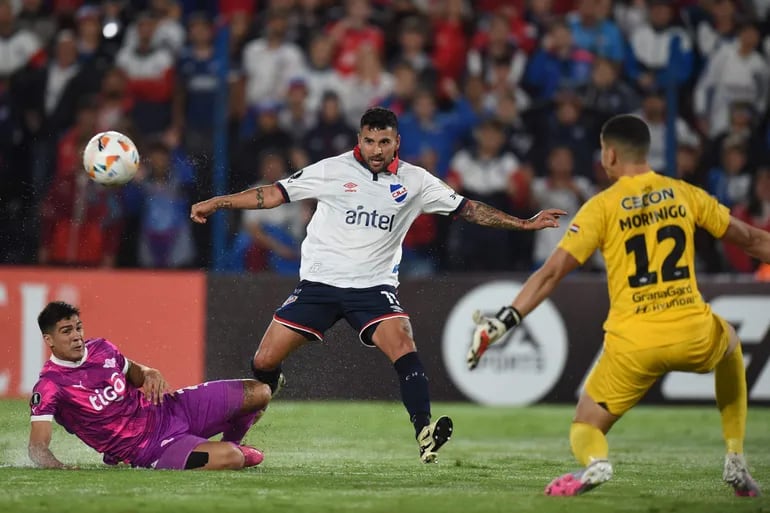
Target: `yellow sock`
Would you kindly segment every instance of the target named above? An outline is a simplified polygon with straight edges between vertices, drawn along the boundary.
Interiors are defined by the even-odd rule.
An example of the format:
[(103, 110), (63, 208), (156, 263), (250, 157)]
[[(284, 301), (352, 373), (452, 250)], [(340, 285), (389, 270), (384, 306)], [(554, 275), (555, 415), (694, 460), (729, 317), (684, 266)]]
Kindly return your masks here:
[(743, 454), (743, 444), (745, 433), (747, 410), (747, 389), (744, 362), (740, 343), (733, 352), (716, 366), (715, 373), (715, 385), (717, 405), (720, 411), (722, 426), (727, 452)]
[(582, 465), (587, 466), (593, 459), (607, 459), (608, 455), (608, 444), (605, 435), (597, 428), (589, 424), (578, 422), (572, 422), (570, 430), (570, 442), (573, 454)]

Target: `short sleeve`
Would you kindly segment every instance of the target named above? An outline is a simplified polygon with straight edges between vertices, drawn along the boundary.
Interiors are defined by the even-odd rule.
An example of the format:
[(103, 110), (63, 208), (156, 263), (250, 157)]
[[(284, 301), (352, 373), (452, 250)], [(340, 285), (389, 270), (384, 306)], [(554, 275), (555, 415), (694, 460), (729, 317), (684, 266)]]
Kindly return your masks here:
[(52, 380), (45, 378), (41, 378), (33, 388), (32, 394), (30, 400), (30, 419), (32, 422), (39, 421), (52, 421), (58, 409), (58, 386)]
[(709, 195), (705, 190), (688, 184), (688, 189), (691, 199), (691, 206), (694, 215), (695, 223), (706, 230), (713, 236), (717, 238), (723, 237), (730, 223), (730, 212), (728, 208), (717, 201), (714, 197)]
[(116, 345), (105, 339), (100, 342), (105, 346), (103, 348), (109, 359), (114, 359), (114, 367), (120, 369), (124, 376), (127, 372), (129, 367), (130, 362), (119, 350)]
[(605, 217), (602, 210), (601, 196), (595, 196), (582, 206), (575, 216), (558, 246), (565, 250), (578, 260), (581, 264), (585, 263), (602, 243), (605, 229)]
[(448, 185), (438, 178), (424, 170), (423, 188), (422, 192), (423, 206), (422, 211), (428, 213), (436, 213), (446, 215), (456, 212), (465, 202), (465, 198), (456, 192)]
[(317, 199), (325, 183), (324, 176), (324, 165), (322, 161), (306, 167), (298, 171), (291, 176), (287, 178), (280, 180), (276, 183), (282, 191), (287, 202), (308, 199)]

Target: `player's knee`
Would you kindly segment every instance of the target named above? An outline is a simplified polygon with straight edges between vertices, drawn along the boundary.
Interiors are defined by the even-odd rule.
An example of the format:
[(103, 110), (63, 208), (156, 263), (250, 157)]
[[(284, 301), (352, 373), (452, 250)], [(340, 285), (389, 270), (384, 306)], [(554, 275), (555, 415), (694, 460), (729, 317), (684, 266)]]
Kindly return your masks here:
[(392, 339), (388, 344), (390, 348), (390, 352), (393, 356), (394, 360), (408, 354), (416, 351), (416, 345), (413, 339), (408, 334), (404, 333)]
[(244, 398), (243, 409), (251, 411), (258, 411), (266, 408), (272, 396), (272, 393), (269, 385), (257, 380), (243, 380), (244, 392)]
[(260, 365), (261, 361), (258, 359), (259, 353), (257, 353), (251, 363), (252, 374), (256, 380), (268, 386), (272, 395), (274, 394), (278, 388), (282, 371), (280, 364), (277, 367), (271, 368)]

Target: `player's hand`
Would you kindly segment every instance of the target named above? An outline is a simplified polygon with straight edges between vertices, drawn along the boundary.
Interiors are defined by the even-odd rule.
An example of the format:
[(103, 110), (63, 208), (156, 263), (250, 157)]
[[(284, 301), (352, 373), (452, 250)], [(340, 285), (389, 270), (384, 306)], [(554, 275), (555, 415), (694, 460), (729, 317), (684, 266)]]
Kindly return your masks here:
[(144, 393), (146, 399), (155, 405), (162, 404), (164, 393), (170, 390), (169, 386), (159, 371), (155, 369), (147, 369), (144, 373), (144, 381), (142, 386)]
[(525, 230), (540, 230), (546, 228), (555, 228), (559, 226), (558, 218), (568, 215), (566, 211), (559, 209), (547, 209), (539, 212), (534, 216), (528, 220), (525, 226)]
[(521, 315), (513, 307), (507, 306), (501, 309), (496, 316), (492, 317), (483, 316), (479, 310), (474, 311), (473, 316), (473, 320), (476, 325), (473, 336), (471, 346), (467, 355), (467, 363), (470, 370), (475, 369), (481, 357), (486, 351), (489, 346), (497, 341), (510, 329), (518, 325), (521, 321)]
[(200, 224), (206, 223), (208, 217), (217, 211), (217, 207), (212, 198), (211, 199), (196, 203), (191, 207), (190, 219), (193, 221)]

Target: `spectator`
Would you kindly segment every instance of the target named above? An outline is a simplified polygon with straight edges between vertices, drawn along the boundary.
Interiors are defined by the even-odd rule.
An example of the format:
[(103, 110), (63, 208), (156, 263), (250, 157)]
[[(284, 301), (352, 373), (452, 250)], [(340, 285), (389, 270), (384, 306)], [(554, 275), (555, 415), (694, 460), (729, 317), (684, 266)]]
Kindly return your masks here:
[(309, 65), (305, 74), (308, 90), (307, 106), (310, 111), (317, 113), (320, 107), (322, 96), (329, 91), (339, 92), (340, 77), (332, 65), (333, 61), (333, 43), (329, 36), (322, 34), (318, 34), (311, 40), (309, 52)]
[(468, 44), (467, 31), (469, 23), (469, 16), (464, 12), (463, 0), (445, 0), (438, 5), (433, 14), (433, 64), (437, 73), (437, 81), (440, 87), (443, 87), (444, 82), (448, 79), (455, 81), (459, 81), (465, 65), (464, 59), (459, 59), (458, 56), (466, 55)]
[(78, 111), (76, 124), (59, 142), (56, 179), (52, 183), (45, 198), (40, 204), (41, 229), (38, 262), (43, 264), (114, 267), (122, 227), (122, 211), (117, 189), (106, 188), (91, 181), (81, 169), (81, 150), (93, 134), (96, 120), (96, 105), (91, 99), (81, 101)]
[(387, 108), (395, 113), (399, 116), (410, 109), (416, 92), (418, 87), (418, 78), (417, 73), (410, 63), (402, 61), (395, 64), (393, 71), (394, 83), (392, 93), (385, 98), (380, 102), (380, 106)]
[(576, 46), (589, 52), (598, 57), (604, 57), (614, 62), (622, 62), (624, 55), (624, 47), (622, 38), (619, 28), (610, 20), (606, 19), (607, 13), (603, 2), (595, 0), (577, 0), (577, 10), (569, 15), (567, 19)]
[(299, 47), (285, 39), (288, 26), (288, 14), (282, 11), (270, 10), (267, 14), (267, 23), (263, 38), (252, 41), (245, 46), (243, 51), (242, 66), (245, 77), (245, 97), (248, 106), (253, 107), (263, 101), (270, 101), (279, 102), (284, 100), (288, 84), (291, 79), (300, 76), (304, 73), (305, 66), (304, 57)]
[(598, 147), (598, 129), (590, 115), (583, 111), (581, 99), (574, 94), (565, 92), (557, 95), (553, 110), (547, 107), (539, 110), (537, 114), (532, 115), (537, 127), (537, 143), (533, 155), (533, 161), (537, 176), (544, 176), (547, 169), (548, 156), (553, 148), (557, 146), (567, 146), (572, 152), (576, 174), (587, 178), (592, 182), (596, 181), (594, 161), (594, 155)]
[[(630, 36), (631, 51), (627, 53), (625, 61), (627, 74), (637, 85), (643, 91), (665, 87), (668, 74), (672, 73), (676, 84), (680, 86), (689, 80), (692, 73), (694, 56), (691, 39), (684, 29), (674, 25), (674, 7), (669, 1), (659, 0), (651, 0), (649, 22), (637, 27)], [(671, 47), (676, 38), (679, 42), (680, 53), (679, 60), (674, 63), (671, 59)]]
[(714, 0), (708, 4), (708, 16), (698, 22), (695, 28), (696, 49), (703, 60), (707, 61), (720, 50), (723, 45), (731, 43), (734, 39), (737, 31), (736, 8), (733, 0)]
[(488, 112), (495, 112), (498, 107), (499, 98), (511, 93), (513, 94), (520, 108), (527, 109), (530, 107), (531, 101), (526, 92), (515, 84), (509, 83), (510, 75), (510, 69), (511, 63), (509, 59), (502, 58), (494, 62), (492, 69), (491, 80), (484, 96), (484, 109)]
[(566, 89), (573, 89), (588, 82), (590, 76), (593, 57), (591, 53), (574, 45), (570, 29), (566, 24), (560, 22), (552, 25), (544, 38), (542, 47), (536, 50), (527, 67), (524, 79), (524, 84), (539, 100), (550, 101), (558, 91)]
[[(295, 276), (299, 271), (300, 244), (304, 238), (310, 212), (306, 202), (292, 202), (279, 209), (259, 210), (251, 210), (243, 212), (241, 238), (245, 238), (261, 252), (266, 254), (267, 269), (278, 274)], [(270, 184), (286, 176), (286, 160), (278, 154), (264, 154), (260, 159), (260, 179), (254, 186)]]
[(5, 80), (29, 64), (38, 67), (44, 63), (45, 55), (40, 42), (33, 32), (19, 28), (13, 12), (10, 0), (0, 0), (0, 53), (3, 57), (0, 61), (0, 81)]
[[(156, 21), (156, 27), (151, 40), (152, 48), (165, 49), (175, 56), (179, 54), (185, 42), (185, 31), (183, 26), (180, 22), (181, 10), (176, 0), (149, 0), (150, 10)], [(141, 37), (138, 24), (128, 28), (122, 45), (129, 48), (139, 46)]]
[(741, 102), (731, 104), (729, 125), (725, 131), (717, 135), (712, 144), (708, 156), (708, 164), (712, 167), (721, 162), (721, 151), (725, 140), (729, 138), (742, 140), (747, 147), (748, 167), (753, 169), (766, 157), (767, 151), (762, 135), (759, 129), (759, 118), (752, 104)]
[(28, 31), (35, 35), (38, 41), (45, 47), (52, 41), (57, 28), (55, 20), (47, 7), (42, 0), (21, 0), (21, 9), (17, 15), (18, 27), (22, 30)]
[(77, 49), (74, 33), (65, 30), (59, 33), (57, 37), (53, 60), (47, 67), (37, 70), (30, 77), (29, 82), (25, 89), (25, 118), (27, 131), (33, 139), (31, 160), (33, 188), (39, 195), (44, 193), (53, 174), (55, 147), (59, 138), (75, 121), (76, 106), (83, 91), (88, 88), (84, 85), (89, 79), (81, 74), (81, 69), (77, 62)]
[(298, 77), (289, 82), (285, 106), (279, 114), (279, 125), (285, 132), (290, 134), (295, 142), (300, 142), (310, 129), (316, 120), (316, 114), (308, 108), (307, 103), (308, 92), (307, 85), (304, 78)]
[(305, 54), (309, 53), (309, 49), (313, 38), (313, 34), (319, 33), (326, 23), (325, 10), (322, 0), (299, 0), (297, 8), (295, 12), (296, 25), (295, 26), (297, 37), (295, 41)]
[(115, 129), (126, 118), (133, 108), (133, 101), (128, 92), (128, 84), (126, 74), (120, 69), (116, 67), (107, 71), (101, 83), (101, 90), (99, 94), (99, 110), (97, 115), (96, 128), (97, 132)]
[(232, 158), (229, 190), (243, 190), (255, 181), (253, 161), (255, 156), (264, 153), (280, 153), (286, 158), (285, 152), (291, 147), (292, 143), (291, 135), (280, 128), (278, 120), (281, 107), (277, 102), (264, 101), (256, 107), (256, 130), (247, 130), (248, 135), (243, 142), (239, 143)]
[(214, 54), (213, 39), (213, 31), (211, 23), (204, 13), (192, 13), (188, 21), (188, 45), (182, 52), (177, 64), (176, 91), (174, 98), (173, 127), (181, 139), (186, 150), (196, 161), (204, 159), (206, 155), (211, 155), (213, 151), (213, 132), (215, 124), (215, 113), (219, 80), (217, 68), (218, 64)]
[(521, 162), (529, 162), (531, 158), (531, 154), (534, 144), (534, 136), (529, 127), (524, 115), (522, 115), (515, 97), (511, 92), (500, 97), (498, 103), (496, 111), (496, 119), (501, 123), (504, 128), (505, 134), (505, 150), (514, 154)]
[[(732, 215), (750, 225), (768, 231), (770, 230), (770, 167), (765, 166), (758, 169), (754, 177), (749, 201), (735, 205), (731, 210)], [(728, 243), (724, 243), (725, 256), (733, 270), (744, 273), (753, 272), (757, 269), (758, 262), (747, 255), (738, 248)]]
[(418, 75), (418, 82), (419, 86), (427, 88), (434, 88), (436, 85), (436, 72), (433, 66), (430, 56), (426, 50), (429, 35), (426, 31), (428, 26), (426, 21), (418, 17), (414, 16), (403, 19), (399, 28), (398, 47), (396, 62), (405, 62), (411, 65)]
[(613, 116), (638, 110), (640, 103), (639, 97), (635, 90), (628, 85), (618, 74), (618, 68), (610, 61), (599, 57), (594, 62), (590, 82), (578, 89), (578, 94), (583, 100), (586, 111), (591, 113), (595, 116), (597, 125), (601, 126), (608, 119)]
[(749, 24), (743, 26), (738, 32), (737, 40), (731, 44), (722, 46), (708, 63), (696, 86), (694, 93), (695, 111), (699, 118), (699, 128), (712, 139), (727, 129), (729, 118), (730, 105), (737, 102), (745, 102), (754, 105), (759, 115), (764, 116), (767, 106), (768, 84), (770, 80), (770, 70), (766, 61), (756, 50), (759, 40), (759, 30), (754, 26)]
[(340, 154), (352, 148), (356, 143), (356, 132), (347, 122), (343, 115), (340, 100), (336, 93), (329, 91), (324, 95), (316, 124), (305, 135), (302, 145), (307, 151), (310, 162), (314, 162)]
[(164, 142), (155, 141), (147, 149), (147, 167), (143, 179), (139, 184), (142, 194), (141, 228), (139, 242), (139, 262), (142, 267), (159, 268), (176, 268), (190, 266), (195, 260), (195, 249), (192, 236), (192, 228), (188, 218), (188, 210), (190, 202), (190, 196), (184, 185), (184, 177), (176, 176), (172, 171), (171, 151)]
[(500, 13), (491, 17), (488, 32), (480, 32), (476, 34), (475, 41), (467, 56), (467, 73), (472, 76), (482, 76), (487, 84), (491, 84), (497, 80), (495, 67), (500, 63), (506, 62), (508, 73), (505, 79), (510, 86), (515, 87), (520, 81), (524, 73), (527, 61), (526, 53), (516, 46), (510, 36), (510, 25), (508, 19)]
[(359, 51), (362, 46), (370, 47), (382, 60), (384, 49), (384, 38), (381, 30), (375, 26), (369, 23), (371, 8), (369, 0), (345, 0), (346, 14), (343, 18), (329, 27), (328, 32), (335, 49), (335, 67), (342, 76), (347, 76), (354, 72), (357, 67)]
[(569, 217), (562, 220), (559, 227), (548, 231), (540, 231), (534, 235), (534, 243), (533, 258), (535, 267), (540, 267), (556, 247), (570, 225), (572, 219), (584, 202), (588, 200), (595, 192), (590, 180), (583, 176), (574, 176), (574, 161), (571, 149), (565, 146), (555, 146), (549, 153), (547, 161), (547, 175), (543, 177), (537, 177), (533, 179), (531, 188), (534, 210), (544, 209), (551, 205), (569, 212)]
[(676, 177), (687, 182), (700, 187), (704, 183), (704, 178), (701, 166), (701, 149), (699, 145), (687, 142), (678, 144), (676, 156), (676, 168), (677, 170)]
[(553, 24), (558, 22), (558, 14), (554, 8), (554, 4), (553, 0), (531, 0), (527, 2), (527, 9), (525, 14), (525, 18), (535, 40), (542, 42), (548, 30)]
[(171, 126), (171, 101), (174, 89), (174, 62), (172, 54), (166, 49), (154, 47), (152, 43), (157, 24), (156, 18), (151, 13), (142, 13), (136, 23), (137, 46), (125, 45), (117, 55), (116, 64), (125, 72), (129, 82), (129, 90), (134, 102), (132, 117), (134, 123), (139, 131), (147, 135), (160, 134)]
[[(651, 91), (643, 98), (641, 111), (637, 113), (648, 125), (651, 137), (651, 142), (648, 159), (651, 168), (661, 173), (673, 173), (673, 170), (669, 170), (666, 158), (667, 131), (666, 116), (667, 116), (665, 100), (661, 92)], [(687, 123), (684, 119), (678, 116), (676, 120), (676, 140), (680, 143), (699, 144), (699, 139), (697, 134)]]
[[(106, 42), (103, 36), (102, 25), (100, 19), (100, 9), (93, 5), (85, 5), (76, 10), (75, 25), (77, 37), (78, 59), (81, 66), (90, 77), (90, 83), (89, 92), (95, 93), (98, 89), (100, 83), (107, 70), (114, 66), (116, 55), (120, 48), (119, 43), (114, 38)], [(115, 2), (105, 4), (105, 7), (113, 4)]]
[(355, 126), (365, 110), (387, 97), (392, 93), (394, 86), (393, 76), (388, 72), (383, 70), (379, 55), (369, 47), (365, 45), (359, 47), (355, 72), (345, 77), (340, 86), (340, 94), (348, 123)]
[(711, 169), (707, 176), (706, 189), (721, 203), (729, 207), (748, 201), (751, 187), (751, 176), (747, 168), (748, 159), (744, 142), (739, 138), (728, 138), (723, 143), (721, 164)]
[[(514, 205), (528, 206), (528, 184), (524, 174), (519, 172), (520, 164), (514, 155), (504, 151), (504, 132), (502, 124), (495, 120), (490, 119), (480, 122), (475, 134), (476, 147), (474, 151), (462, 149), (452, 159), (449, 173), (446, 180), (448, 185), (464, 196), (490, 205), (504, 211), (511, 211)], [(452, 241), (451, 248), (452, 267), (456, 270), (471, 271), (499, 271), (511, 268), (513, 257), (511, 244), (501, 243), (501, 234), (493, 229), (465, 223), (457, 223), (450, 227)], [(477, 248), (495, 246), (495, 251), (478, 252)]]
[[(109, 55), (114, 56), (122, 46), (125, 38), (127, 29), (129, 22), (129, 8), (123, 0), (104, 0), (102, 3), (102, 24), (101, 29), (95, 32), (104, 38), (103, 45), (106, 51)], [(83, 6), (82, 9), (90, 6)]]
[(431, 90), (420, 90), (416, 93), (412, 109), (399, 119), (399, 130), (401, 137), (400, 153), (405, 160), (417, 160), (428, 150), (434, 151), (438, 156), (438, 161), (436, 167), (436, 175), (442, 178), (446, 176), (449, 166), (449, 161), (457, 144), (471, 133), (477, 122), (477, 115), (470, 109), (470, 104), (454, 90), (455, 99), (454, 106), (449, 112), (438, 112), (435, 96)]

